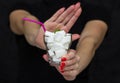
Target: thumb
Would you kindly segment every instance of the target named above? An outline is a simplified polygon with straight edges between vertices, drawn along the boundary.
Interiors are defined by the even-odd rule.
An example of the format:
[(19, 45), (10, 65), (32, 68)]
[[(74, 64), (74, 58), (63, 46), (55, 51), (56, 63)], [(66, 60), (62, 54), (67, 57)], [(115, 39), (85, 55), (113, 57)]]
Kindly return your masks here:
[(48, 55), (47, 54), (43, 54), (43, 56), (42, 56), (45, 61), (48, 62)]
[[(43, 54), (43, 56), (42, 56), (45, 61), (48, 62), (49, 62), (49, 58), (47, 54)], [(49, 63), (51, 67), (52, 66), (57, 66), (51, 63)]]
[(80, 35), (78, 34), (73, 34), (72, 37), (72, 41), (74, 41), (80, 38)]

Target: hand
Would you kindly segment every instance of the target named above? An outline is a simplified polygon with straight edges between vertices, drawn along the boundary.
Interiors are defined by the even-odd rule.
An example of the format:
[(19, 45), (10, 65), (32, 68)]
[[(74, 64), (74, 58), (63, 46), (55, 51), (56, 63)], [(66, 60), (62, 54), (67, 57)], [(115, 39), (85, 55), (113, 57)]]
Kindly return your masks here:
[[(56, 30), (57, 29), (65, 30), (66, 32), (70, 32), (69, 31), (76, 21), (80, 15), (81, 11), (80, 3), (75, 3), (77, 4), (70, 6), (66, 11), (65, 8), (62, 8), (55, 13), (51, 18), (47, 20), (44, 24), (48, 31), (52, 31), (52, 32)], [(43, 49), (47, 49), (45, 48), (44, 39), (44, 33), (42, 29), (40, 29), (35, 40), (36, 43), (38, 47), (42, 48)], [(73, 41), (79, 38), (79, 35), (78, 34), (74, 34), (73, 33), (72, 38)]]
[[(55, 67), (65, 79), (70, 81), (75, 79), (76, 77), (79, 73), (79, 68), (80, 58), (77, 54), (76, 56), (76, 51), (71, 49), (67, 52), (69, 53), (67, 54), (61, 58), (61, 62), (62, 61), (60, 65), (59, 66), (53, 65), (50, 64), (50, 65)], [(48, 55), (46, 54), (44, 54), (43, 57), (45, 60), (46, 61), (48, 62)]]
[(76, 77), (79, 73), (79, 69), (80, 57), (76, 55), (76, 51), (71, 49), (72, 50), (69, 50), (68, 54), (62, 57), (62, 61), (60, 67), (59, 65), (59, 69), (57, 68), (60, 73), (62, 74), (65, 79), (70, 81), (75, 79)]

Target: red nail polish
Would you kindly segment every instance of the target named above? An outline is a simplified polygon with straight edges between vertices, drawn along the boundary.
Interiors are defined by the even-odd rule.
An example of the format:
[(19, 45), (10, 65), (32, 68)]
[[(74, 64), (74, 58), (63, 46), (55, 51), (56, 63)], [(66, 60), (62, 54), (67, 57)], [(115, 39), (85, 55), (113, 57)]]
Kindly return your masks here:
[(67, 60), (64, 56), (63, 58), (62, 56), (61, 61), (66, 61)]
[(61, 71), (61, 73), (64, 73), (64, 71)]
[(63, 66), (59, 66), (59, 70), (62, 71), (63, 71)]
[(59, 65), (64, 67), (66, 64), (64, 62), (60, 62), (62, 63)]
[(61, 71), (61, 66), (59, 66), (59, 71)]

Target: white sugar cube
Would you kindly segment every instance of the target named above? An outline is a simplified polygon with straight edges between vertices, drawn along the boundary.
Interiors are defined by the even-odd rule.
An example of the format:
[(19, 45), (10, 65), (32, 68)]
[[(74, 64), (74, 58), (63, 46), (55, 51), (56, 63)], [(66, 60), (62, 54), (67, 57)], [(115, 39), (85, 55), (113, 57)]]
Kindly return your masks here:
[(54, 62), (59, 64), (61, 60), (60, 58), (53, 57), (52, 61), (53, 59), (53, 63)]
[(53, 47), (53, 43), (47, 43), (47, 48), (50, 49)]
[(54, 50), (64, 49), (64, 46), (58, 43), (54, 43), (52, 47), (51, 46), (51, 50), (56, 51)]
[(54, 34), (59, 34), (65, 36), (66, 32), (63, 30), (59, 31), (58, 31)]
[(49, 50), (48, 49), (48, 53), (50, 57), (56, 56), (55, 55), (55, 53), (53, 51)]
[(67, 49), (68, 49), (70, 45), (71, 41), (71, 36), (65, 36), (61, 42), (66, 50)]
[(51, 37), (45, 37), (45, 42), (49, 43), (53, 43), (54, 41), (54, 36), (49, 36)]
[(71, 41), (71, 35), (67, 35), (64, 37), (64, 41), (65, 39), (67, 43), (70, 43)]
[(66, 31), (61, 30), (63, 31), (59, 31), (55, 33), (55, 41), (60, 42), (62, 40), (66, 33), (64, 32)]
[(55, 34), (55, 38), (54, 38), (56, 42), (60, 42), (64, 36), (62, 36), (59, 34)]
[(55, 50), (61, 49), (64, 48), (63, 44), (61, 43), (55, 42), (54, 44), (54, 48), (57, 48)]
[(54, 33), (52, 32), (46, 31), (45, 34), (45, 39), (46, 45), (48, 49), (49, 57), (50, 55), (50, 60), (52, 60), (52, 62), (56, 63), (60, 63), (61, 59), (62, 56), (66, 54), (67, 54), (67, 49), (68, 51), (71, 41), (71, 34), (67, 34), (69, 33), (65, 34), (67, 33), (63, 30), (62, 31), (58, 31)]
[(61, 58), (63, 55), (67, 54), (67, 51), (64, 49), (58, 49), (60, 50), (55, 50), (55, 55), (57, 58)]
[(65, 43), (64, 45), (64, 49), (68, 50), (70, 45), (71, 44)]
[(49, 31), (46, 31), (45, 34), (45, 36), (54, 36), (54, 33)]

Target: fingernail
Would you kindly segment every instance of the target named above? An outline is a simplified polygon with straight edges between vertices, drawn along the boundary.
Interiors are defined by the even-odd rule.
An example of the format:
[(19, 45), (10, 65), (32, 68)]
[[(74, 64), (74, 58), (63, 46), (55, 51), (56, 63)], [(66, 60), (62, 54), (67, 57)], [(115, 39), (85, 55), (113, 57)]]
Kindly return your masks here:
[(59, 66), (59, 70), (62, 71), (63, 71), (63, 66)]
[(63, 71), (64, 67), (65, 66), (61, 66), (61, 70)]
[(65, 63), (63, 61), (60, 65), (60, 71), (64, 71), (63, 70), (65, 66)]
[(64, 67), (66, 64), (63, 62), (61, 62), (60, 66)]
[(64, 71), (61, 71), (61, 73), (64, 73)]
[(66, 61), (68, 59), (64, 57), (63, 58), (62, 56), (61, 61)]

